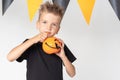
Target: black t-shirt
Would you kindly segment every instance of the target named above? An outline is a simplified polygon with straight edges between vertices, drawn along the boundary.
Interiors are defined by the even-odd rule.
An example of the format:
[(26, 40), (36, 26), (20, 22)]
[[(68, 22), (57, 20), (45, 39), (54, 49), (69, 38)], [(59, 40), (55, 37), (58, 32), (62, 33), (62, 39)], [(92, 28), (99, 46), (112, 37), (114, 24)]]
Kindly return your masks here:
[[(42, 49), (42, 43), (38, 42), (40, 43), (37, 43), (28, 48), (17, 60), (18, 62), (22, 62), (24, 59), (27, 60), (27, 80), (63, 80), (62, 64), (62, 61), (57, 55), (53, 54), (50, 55), (45, 53)], [(76, 59), (75, 57), (67, 47), (65, 44), (64, 51), (65, 49), (65, 53), (68, 58), (71, 62), (75, 61)]]

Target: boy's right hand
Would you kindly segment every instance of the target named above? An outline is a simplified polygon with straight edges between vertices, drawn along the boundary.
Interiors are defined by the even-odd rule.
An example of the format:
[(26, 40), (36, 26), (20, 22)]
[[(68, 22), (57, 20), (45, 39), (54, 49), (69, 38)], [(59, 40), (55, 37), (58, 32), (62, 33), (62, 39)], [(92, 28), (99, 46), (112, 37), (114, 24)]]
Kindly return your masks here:
[(48, 37), (48, 33), (44, 32), (45, 33), (41, 33), (37, 35), (32, 38), (31, 38), (34, 43), (41, 42), (42, 42)]

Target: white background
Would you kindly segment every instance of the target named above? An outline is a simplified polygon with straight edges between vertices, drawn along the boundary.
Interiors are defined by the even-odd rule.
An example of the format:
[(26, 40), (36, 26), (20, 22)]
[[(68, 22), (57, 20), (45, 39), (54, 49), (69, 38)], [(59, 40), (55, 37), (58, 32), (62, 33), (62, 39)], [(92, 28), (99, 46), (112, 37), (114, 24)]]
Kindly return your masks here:
[[(108, 0), (96, 0), (96, 1), (91, 18), (90, 25), (86, 23), (80, 8), (77, 2), (77, 0), (71, 0), (65, 14), (61, 24), (61, 29), (57, 36), (62, 39), (64, 40), (64, 41), (68, 46), (77, 58), (77, 59), (73, 64), (75, 65), (76, 69), (76, 75), (74, 78), (70, 78), (66, 73), (64, 68), (64, 80), (120, 80), (120, 28), (120, 22), (117, 17), (112, 8)], [(6, 58), (6, 56), (12, 48), (13, 48), (24, 41), (25, 39), (33, 36), (37, 34), (38, 32), (36, 29), (36, 21), (38, 16), (37, 12), (32, 22), (30, 22), (28, 13), (27, 4), (27, 0), (14, 0), (14, 1), (3, 16), (2, 15), (2, 0), (0, 0), (0, 80), (26, 80), (26, 63), (24, 60), (22, 63), (12, 62), (8, 62)]]

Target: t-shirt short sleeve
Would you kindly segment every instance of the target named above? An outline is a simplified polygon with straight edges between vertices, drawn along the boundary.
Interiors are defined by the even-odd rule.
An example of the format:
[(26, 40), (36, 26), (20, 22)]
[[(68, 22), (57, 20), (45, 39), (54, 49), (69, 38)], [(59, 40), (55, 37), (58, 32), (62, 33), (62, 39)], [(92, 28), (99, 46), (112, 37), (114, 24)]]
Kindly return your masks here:
[(64, 49), (65, 53), (67, 57), (70, 61), (70, 62), (74, 62), (76, 59), (76, 58), (67, 46), (65, 44)]
[[(29, 48), (25, 51), (23, 53), (18, 59), (15, 60), (18, 62), (22, 62), (25, 58), (25, 61), (28, 57), (30, 52), (30, 48), (32, 47)], [(23, 43), (27, 41), (29, 39), (26, 39)]]

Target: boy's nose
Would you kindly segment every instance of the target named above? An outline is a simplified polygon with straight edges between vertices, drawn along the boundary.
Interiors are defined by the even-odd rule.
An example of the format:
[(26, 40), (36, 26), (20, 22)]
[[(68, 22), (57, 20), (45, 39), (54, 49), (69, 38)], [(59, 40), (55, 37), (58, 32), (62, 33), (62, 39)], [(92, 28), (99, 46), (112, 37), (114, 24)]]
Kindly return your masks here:
[(48, 25), (47, 28), (48, 31), (52, 30), (51, 29), (51, 25)]

